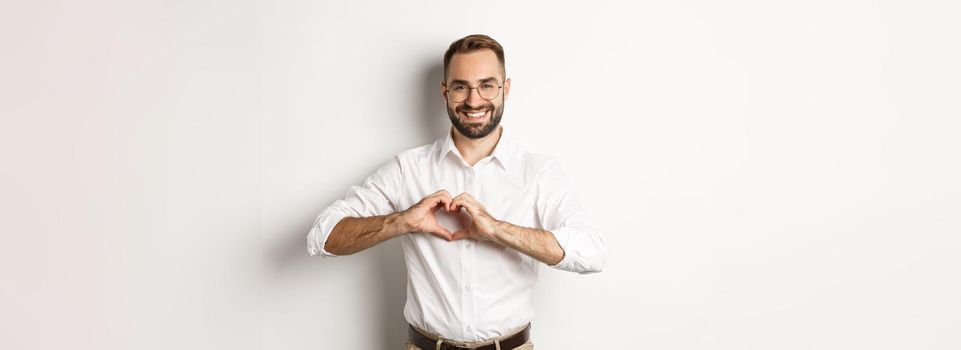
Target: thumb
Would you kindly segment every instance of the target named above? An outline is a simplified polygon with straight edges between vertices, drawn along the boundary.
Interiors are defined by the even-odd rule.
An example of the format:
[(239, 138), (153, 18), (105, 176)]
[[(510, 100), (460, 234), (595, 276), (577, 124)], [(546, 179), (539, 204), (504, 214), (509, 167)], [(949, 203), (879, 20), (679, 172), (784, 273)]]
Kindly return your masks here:
[(449, 230), (443, 227), (438, 225), (438, 226), (432, 228), (430, 232), (431, 232), (440, 236), (447, 239), (449, 241), (452, 239), (453, 235)]
[(467, 228), (457, 231), (452, 234), (452, 239), (450, 240), (454, 240), (465, 239), (470, 238), (469, 232), (469, 228)]

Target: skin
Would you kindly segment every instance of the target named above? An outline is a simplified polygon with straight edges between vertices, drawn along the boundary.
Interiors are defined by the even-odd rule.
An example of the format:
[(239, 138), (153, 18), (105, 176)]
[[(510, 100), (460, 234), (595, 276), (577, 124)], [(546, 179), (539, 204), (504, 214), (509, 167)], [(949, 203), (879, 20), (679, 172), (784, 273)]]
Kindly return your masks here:
[[(324, 249), (339, 256), (356, 253), (389, 239), (405, 234), (429, 234), (448, 241), (463, 239), (485, 240), (511, 248), (549, 265), (555, 265), (563, 259), (565, 253), (552, 233), (545, 230), (523, 227), (493, 217), (482, 204), (466, 191), (454, 197), (444, 189), (427, 196), (404, 211), (387, 215), (362, 218), (346, 217), (337, 224), (329, 236)], [(472, 52), (455, 54), (450, 61), (446, 81), (441, 83), (441, 95), (445, 99), (449, 116), (454, 123), (456, 118), (473, 133), (469, 137), (456, 128), (452, 127), (454, 143), (466, 162), (472, 166), (492, 153), (502, 133), (502, 128), (498, 126), (485, 136), (476, 132), (497, 123), (495, 116), (503, 112), (503, 107), (510, 90), (510, 79), (502, 79), (505, 73), (492, 50), (483, 49)], [(483, 80), (491, 77), (498, 78), (498, 82), (503, 81), (503, 92), (491, 101), (481, 98), (475, 88), (462, 103), (454, 103), (447, 95), (447, 87), (455, 80), (464, 81), (474, 88)], [(464, 228), (453, 233), (438, 224), (434, 213), (441, 209), (458, 216)], [(468, 121), (461, 111), (475, 111), (483, 109), (489, 111), (482, 121)]]
[[(500, 119), (492, 116), (503, 112), (504, 104), (510, 93), (511, 82), (510, 78), (504, 79), (504, 72), (493, 50), (483, 49), (468, 53), (459, 53), (454, 55), (449, 63), (446, 81), (440, 83), (440, 92), (447, 106), (447, 112), (452, 121), (456, 118), (463, 124), (470, 126), (474, 130), (482, 129)], [(454, 128), (453, 139), (456, 146), (467, 163), (472, 166), (492, 152), (499, 140), (500, 135), (499, 128), (497, 133), (491, 133), (482, 137), (466, 137), (458, 128)], [(467, 99), (457, 104), (448, 97), (447, 88), (455, 81), (464, 81), (470, 86), (475, 87), (479, 85), (481, 81), (489, 78), (495, 78), (498, 82), (503, 81), (503, 88), (500, 94), (491, 101), (481, 98), (477, 90), (473, 89)], [(476, 111), (484, 109), (492, 109), (494, 113), (488, 113), (484, 120), (477, 122), (470, 121), (460, 112), (465, 111)]]

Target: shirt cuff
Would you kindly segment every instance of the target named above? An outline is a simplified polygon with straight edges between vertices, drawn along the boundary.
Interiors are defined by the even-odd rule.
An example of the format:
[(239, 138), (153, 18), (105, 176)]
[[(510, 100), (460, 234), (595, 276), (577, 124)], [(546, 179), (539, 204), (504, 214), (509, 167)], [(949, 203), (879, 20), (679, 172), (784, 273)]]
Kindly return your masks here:
[(324, 257), (337, 257), (338, 255), (329, 252), (324, 249), (327, 240), (334, 227), (344, 218), (348, 216), (344, 214), (332, 211), (328, 213), (323, 213), (318, 216), (307, 237), (308, 241), (308, 252), (310, 256), (320, 255)]
[(560, 262), (555, 265), (548, 265), (549, 267), (562, 270), (571, 271), (570, 269), (573, 264), (573, 256), (574, 252), (570, 249), (570, 245), (571, 231), (565, 228), (559, 228), (550, 231), (554, 236), (564, 253), (564, 255)]
[(585, 249), (582, 245), (586, 242), (574, 242), (577, 240), (587, 239), (587, 232), (580, 230), (576, 227), (562, 227), (550, 231), (556, 238), (560, 246), (564, 251), (564, 256), (558, 264), (549, 266), (556, 269), (584, 274), (599, 272), (603, 263), (601, 257), (596, 257), (594, 249)]

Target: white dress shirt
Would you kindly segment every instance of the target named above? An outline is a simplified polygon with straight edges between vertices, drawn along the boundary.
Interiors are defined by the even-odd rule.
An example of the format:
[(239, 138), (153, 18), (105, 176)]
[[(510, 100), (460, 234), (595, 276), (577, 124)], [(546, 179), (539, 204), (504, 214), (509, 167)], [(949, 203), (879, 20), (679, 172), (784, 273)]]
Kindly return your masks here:
[[(556, 159), (550, 156), (529, 152), (511, 140), (509, 133), (502, 129), (500, 139), (491, 155), (469, 167), (453, 143), (451, 129), (446, 136), (430, 144), (401, 152), (364, 181), (361, 186), (352, 186), (344, 198), (335, 202), (319, 213), (307, 237), (309, 255), (336, 256), (324, 250), (326, 240), (334, 227), (342, 218), (378, 216), (406, 210), (427, 195), (445, 188), (453, 198), (463, 192), (469, 193), (496, 219), (520, 226), (551, 231), (565, 253), (564, 258), (552, 268), (581, 273), (599, 272), (605, 263), (607, 254), (604, 242), (580, 205)], [(463, 239), (449, 242), (426, 232), (400, 235), (408, 272), (407, 297), (404, 314), (408, 322), (420, 328), (447, 338), (462, 341), (479, 341), (501, 336), (507, 331), (526, 324), (533, 319), (532, 288), (537, 279), (540, 262), (518, 251), (486, 241)], [(457, 221), (443, 210), (438, 210), (438, 221), (453, 232), (459, 228)]]

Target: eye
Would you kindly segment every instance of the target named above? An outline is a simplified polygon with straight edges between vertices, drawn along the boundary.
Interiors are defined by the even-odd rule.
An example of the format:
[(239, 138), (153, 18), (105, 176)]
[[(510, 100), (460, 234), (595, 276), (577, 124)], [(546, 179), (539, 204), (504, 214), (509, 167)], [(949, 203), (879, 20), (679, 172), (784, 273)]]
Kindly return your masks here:
[(494, 89), (498, 87), (495, 84), (491, 83), (483, 83), (481, 86), (482, 89)]
[(451, 89), (452, 91), (459, 92), (463, 91), (467, 88), (463, 85), (454, 85)]

